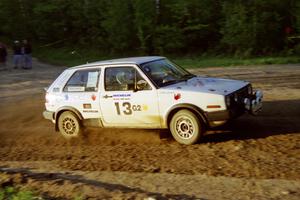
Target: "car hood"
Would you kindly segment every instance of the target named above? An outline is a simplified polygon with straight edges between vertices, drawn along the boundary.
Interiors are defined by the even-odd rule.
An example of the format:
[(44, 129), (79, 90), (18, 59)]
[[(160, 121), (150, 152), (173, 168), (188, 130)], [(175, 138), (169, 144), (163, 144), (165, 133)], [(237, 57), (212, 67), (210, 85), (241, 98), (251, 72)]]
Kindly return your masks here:
[(249, 84), (249, 82), (236, 80), (226, 79), (207, 77), (202, 77), (198, 76), (185, 81), (184, 81), (164, 87), (164, 89), (173, 90), (177, 90), (175, 91), (181, 90), (185, 91), (198, 92), (202, 92), (215, 94), (226, 95), (231, 93)]

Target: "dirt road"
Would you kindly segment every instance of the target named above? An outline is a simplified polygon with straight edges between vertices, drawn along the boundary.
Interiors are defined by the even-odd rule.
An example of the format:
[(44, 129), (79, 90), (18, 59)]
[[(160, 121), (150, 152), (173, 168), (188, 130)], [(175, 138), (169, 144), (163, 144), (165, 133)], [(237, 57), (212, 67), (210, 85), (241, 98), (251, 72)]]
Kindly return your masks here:
[(189, 146), (178, 145), (172, 138), (159, 139), (159, 131), (104, 129), (90, 129), (88, 137), (80, 141), (67, 142), (55, 132), (52, 124), (48, 121), (43, 119), (41, 114), (44, 108), (44, 93), (43, 88), (48, 86), (64, 68), (44, 64), (35, 60), (33, 70), (0, 70), (0, 109), (2, 113), (0, 117), (0, 185), (22, 185), (38, 191), (43, 197), (51, 199), (71, 199), (76, 196), (85, 199), (220, 199), (300, 199), (300, 65), (278, 65), (245, 67), (213, 68), (192, 71), (197, 74), (237, 79), (249, 80), (253, 83), (254, 87), (262, 89), (265, 94), (264, 108), (261, 114), (256, 117), (246, 115), (219, 129), (210, 131), (200, 144)]

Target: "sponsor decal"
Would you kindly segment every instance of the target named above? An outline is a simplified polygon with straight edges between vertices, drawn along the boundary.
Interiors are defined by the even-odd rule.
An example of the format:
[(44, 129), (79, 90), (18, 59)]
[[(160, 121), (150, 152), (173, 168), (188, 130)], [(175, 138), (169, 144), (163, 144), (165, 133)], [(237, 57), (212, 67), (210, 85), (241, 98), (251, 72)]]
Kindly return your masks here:
[(81, 112), (88, 113), (98, 113), (98, 111), (96, 110), (84, 110)]
[(91, 97), (91, 98), (94, 102), (96, 99), (96, 95), (94, 93)]
[(149, 109), (148, 105), (142, 105), (142, 109), (143, 111), (147, 111)]
[(76, 86), (72, 86), (67, 88), (68, 92), (84, 92), (85, 91), (85, 87)]
[(142, 111), (142, 107), (141, 105), (137, 105), (133, 104), (133, 105), (129, 102), (115, 102), (115, 106), (117, 114), (120, 115), (131, 115), (135, 113), (133, 112), (137, 112)]
[(174, 98), (175, 100), (179, 100), (181, 98), (181, 94), (179, 93), (175, 94), (174, 93)]
[(132, 95), (130, 94), (114, 94), (113, 97), (130, 97)]
[(68, 94), (65, 94), (64, 97), (66, 101), (70, 99), (69, 98)]
[(129, 100), (131, 98), (131, 94), (114, 94), (113, 96), (113, 100)]
[(83, 108), (86, 109), (91, 109), (92, 107), (92, 105), (90, 104), (83, 104)]

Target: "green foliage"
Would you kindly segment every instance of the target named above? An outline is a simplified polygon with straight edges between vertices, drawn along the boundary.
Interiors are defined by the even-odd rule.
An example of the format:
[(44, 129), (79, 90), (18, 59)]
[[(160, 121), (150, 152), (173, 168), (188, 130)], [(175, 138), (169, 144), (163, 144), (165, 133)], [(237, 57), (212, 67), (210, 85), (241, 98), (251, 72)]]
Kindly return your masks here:
[(292, 10), (293, 12), (294, 17), (295, 15), (295, 26), (299, 36), (300, 34), (300, 2), (298, 1), (297, 1), (293, 4), (292, 5), (294, 6)]
[(186, 68), (193, 68), (212, 67), (216, 67), (237, 66), (244, 66), (255, 65), (276, 64), (296, 63), (300, 63), (300, 57), (295, 56), (275, 57), (264, 57), (250, 58), (244, 59), (236, 57), (225, 57), (223, 56), (219, 57), (217, 56), (213, 57), (209, 57), (205, 56), (203, 57), (199, 56), (201, 57), (189, 57), (177, 58), (173, 59), (174, 62)]
[(293, 49), (295, 54), (298, 55), (300, 55), (300, 44), (298, 44), (293, 48), (295, 49)]
[[(35, 194), (31, 191), (21, 189), (13, 187), (6, 187), (4, 188), (0, 188), (0, 200), (35, 200), (40, 199), (38, 200), (43, 200), (43, 198)], [(83, 195), (77, 195), (74, 197), (69, 199), (80, 200), (84, 199)]]
[(5, 195), (4, 191), (0, 190), (0, 200), (4, 200), (5, 196)]
[(254, 38), (251, 31), (250, 23), (248, 22), (247, 15), (247, 8), (241, 2), (235, 3), (237, 2), (224, 2), (223, 7), (223, 11), (225, 18), (224, 23), (222, 27), (221, 32), (223, 35), (222, 42), (229, 47), (229, 51), (237, 51), (238, 49), (242, 50), (246, 50), (251, 48), (253, 45), (253, 40)]
[(139, 47), (138, 47), (141, 54), (145, 54), (151, 51), (153, 47), (152, 46), (151, 41), (153, 37), (154, 33), (153, 28), (155, 26), (156, 10), (155, 3), (154, 1), (134, 0), (131, 2), (133, 3), (134, 15), (134, 22), (136, 34), (139, 41)]
[(30, 17), (27, 12), (29, 8), (28, 6), (22, 3), (24, 1), (12, 0), (4, 0), (0, 1), (0, 24), (1, 22), (0, 34), (1, 36), (1, 33), (8, 36), (9, 37), (25, 37), (30, 35), (29, 30), (28, 32), (27, 27), (30, 27), (29, 20), (30, 22)]
[(111, 51), (114, 53), (120, 53), (123, 51), (132, 51), (135, 49), (132, 49), (135, 38), (133, 22), (133, 16), (132, 7), (131, 1), (125, 0), (111, 0), (108, 4), (109, 8), (105, 14), (104, 20), (102, 24), (105, 28), (108, 34), (107, 37)]
[[(46, 44), (60, 41), (61, 46), (85, 49), (92, 47), (103, 54), (118, 55), (139, 54), (137, 55), (170, 53), (175, 54), (202, 54), (206, 52), (219, 53), (247, 57), (254, 55), (270, 55), (282, 52), (295, 52), (293, 48), (299, 44), (299, 39), (288, 40), (300, 35), (300, 0), (220, 0), (216, 1), (204, 0), (109, 0), (0, 0), (0, 37), (4, 38), (17, 39), (30, 38), (34, 43)], [(287, 33), (288, 29), (292, 30)]]
[(275, 1), (271, 2), (266, 0), (245, 1), (237, 0), (235, 1), (227, 1), (223, 3), (223, 14), (225, 18), (221, 31), (223, 35), (222, 42), (228, 47), (230, 52), (233, 52), (239, 55), (256, 54), (267, 54), (275, 52), (273, 51), (283, 49), (285, 38), (283, 34), (284, 25), (282, 23), (282, 16), (279, 14), (286, 12), (282, 10), (283, 5), (282, 1)]
[(157, 53), (162, 54), (163, 56), (163, 54), (172, 52), (173, 53), (177, 50), (183, 47), (183, 34), (179, 28), (167, 25), (161, 25), (156, 28), (155, 38), (153, 42)]
[(101, 52), (99, 50), (95, 49), (90, 49), (92, 48), (82, 50), (80, 49), (67, 47), (61, 48), (56, 48), (50, 47), (46, 48), (42, 47), (34, 51), (34, 56), (37, 57), (43, 61), (53, 64), (58, 65), (68, 66), (72, 66), (100, 60), (105, 59), (109, 59), (113, 57), (105, 57), (101, 56)]
[(56, 40), (65, 36), (64, 34), (67, 30), (67, 19), (69, 19), (65, 17), (65, 10), (66, 12), (68, 6), (67, 1), (51, 0), (45, 0), (47, 1), (38, 2), (34, 5), (33, 10), (33, 15), (35, 16), (32, 20), (32, 24), (33, 24), (35, 28), (35, 32), (37, 36), (41, 41), (46, 40), (44, 41), (48, 41), (48, 38), (51, 34), (51, 40)]
[(7, 187), (3, 189), (0, 189), (0, 200), (32, 200), (37, 199), (31, 191), (23, 190), (18, 190), (12, 187)]
[(219, 13), (215, 11), (219, 9), (219, 4), (217, 1), (203, 0), (193, 0), (187, 1), (183, 0), (179, 0), (174, 3), (169, 5), (170, 9), (173, 13), (174, 25), (181, 31), (183, 43), (183, 47), (188, 47), (188, 49), (194, 51), (198, 52), (202, 52), (212, 47), (216, 44), (215, 41), (219, 40), (218, 31), (218, 21)]
[(78, 196), (74, 197), (74, 200), (83, 200), (83, 197), (81, 196)]
[[(270, 64), (277, 64), (296, 63), (300, 63), (300, 57), (295, 56), (273, 57), (267, 57), (249, 58), (245, 59), (237, 57), (223, 56), (211, 56), (204, 55), (200, 56), (187, 56), (183, 57), (175, 56), (168, 56), (176, 63), (186, 68), (216, 67), (232, 66), (241, 65), (247, 65)], [(73, 49), (69, 49), (65, 48), (63, 49), (47, 48), (42, 48), (38, 51), (35, 51), (35, 56), (44, 61), (54, 64), (64, 66), (69, 66), (69, 67), (86, 63), (87, 61), (91, 62), (96, 61), (117, 58), (115, 57), (105, 57), (101, 56), (101, 53), (91, 49), (82, 52), (78, 51), (81, 56), (77, 54), (70, 54)]]

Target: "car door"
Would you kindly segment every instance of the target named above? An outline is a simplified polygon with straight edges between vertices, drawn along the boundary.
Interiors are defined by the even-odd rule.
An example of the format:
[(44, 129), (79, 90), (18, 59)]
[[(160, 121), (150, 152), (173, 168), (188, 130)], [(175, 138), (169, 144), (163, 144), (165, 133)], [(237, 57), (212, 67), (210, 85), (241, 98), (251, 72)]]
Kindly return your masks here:
[[(136, 127), (151, 128), (160, 128), (160, 121), (157, 98), (157, 90), (147, 81), (145, 76), (141, 72), (135, 65), (131, 66), (109, 66), (105, 68), (104, 76), (103, 89), (100, 99), (100, 105), (105, 126), (119, 126), (132, 128)], [(137, 88), (139, 83), (139, 87), (141, 82), (145, 85), (141, 88)]]
[(100, 69), (98, 68), (92, 68), (90, 69), (82, 69), (75, 71), (65, 85), (63, 91), (63, 98), (64, 102), (63, 106), (72, 107), (79, 111), (84, 119), (91, 118), (100, 118), (100, 107), (98, 103), (99, 93), (98, 89), (99, 85)]

